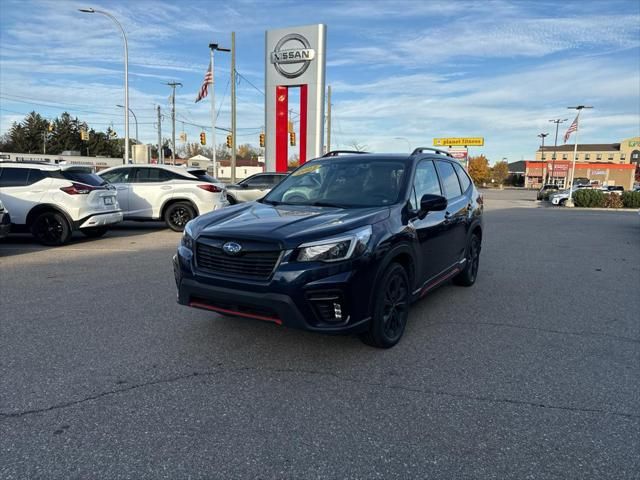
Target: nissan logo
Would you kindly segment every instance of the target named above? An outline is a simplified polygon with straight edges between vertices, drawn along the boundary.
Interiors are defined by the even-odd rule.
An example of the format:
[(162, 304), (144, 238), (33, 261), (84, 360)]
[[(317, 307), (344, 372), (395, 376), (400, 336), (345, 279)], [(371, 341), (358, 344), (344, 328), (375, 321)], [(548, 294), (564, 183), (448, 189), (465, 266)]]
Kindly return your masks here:
[(310, 48), (310, 44), (304, 36), (296, 33), (290, 33), (279, 40), (270, 56), (275, 69), (283, 76), (291, 79), (301, 76), (307, 69), (312, 60), (315, 58), (315, 50)]
[(222, 248), (225, 253), (229, 255), (236, 255), (242, 250), (242, 246), (240, 244), (230, 241), (232, 242), (227, 242), (223, 244)]

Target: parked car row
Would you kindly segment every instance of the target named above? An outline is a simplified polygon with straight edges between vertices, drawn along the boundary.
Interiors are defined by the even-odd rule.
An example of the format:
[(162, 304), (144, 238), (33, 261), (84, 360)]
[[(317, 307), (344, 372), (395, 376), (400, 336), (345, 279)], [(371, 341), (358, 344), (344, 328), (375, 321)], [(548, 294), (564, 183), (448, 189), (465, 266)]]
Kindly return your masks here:
[(282, 173), (257, 174), (228, 187), (202, 169), (160, 165), (124, 165), (110, 168), (95, 174), (91, 167), (52, 164), (47, 162), (0, 162), (0, 200), (4, 203), (0, 215), (0, 237), (7, 235), (9, 230), (17, 233), (30, 232), (40, 242), (46, 245), (62, 245), (69, 241), (74, 231), (79, 231), (87, 236), (96, 237), (104, 235), (112, 225), (124, 220), (143, 221), (164, 221), (173, 231), (182, 231), (188, 222), (199, 215), (223, 208), (227, 205), (260, 199), (287, 175)]

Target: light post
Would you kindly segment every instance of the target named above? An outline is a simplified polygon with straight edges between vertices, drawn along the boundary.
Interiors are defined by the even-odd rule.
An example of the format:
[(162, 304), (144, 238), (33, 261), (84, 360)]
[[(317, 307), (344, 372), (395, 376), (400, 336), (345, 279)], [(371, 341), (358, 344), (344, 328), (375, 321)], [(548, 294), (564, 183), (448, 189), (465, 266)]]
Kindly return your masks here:
[[(129, 108), (129, 112), (133, 115), (135, 123), (136, 133), (135, 137), (136, 141), (136, 143), (139, 143), (138, 124), (137, 118), (133, 110)], [(120, 104), (117, 105), (117, 107), (124, 108), (124, 106)]]
[(558, 136), (559, 124), (564, 122), (568, 120), (569, 119), (552, 119), (548, 121), (556, 124), (556, 128), (554, 145), (554, 149), (552, 158), (551, 179), (551, 180), (554, 185), (556, 184), (554, 180), (553, 180), (555, 172), (554, 170), (555, 168), (555, 164), (557, 148), (557, 142)]
[(405, 137), (394, 137), (395, 140), (402, 140), (406, 142), (408, 146), (408, 149), (410, 152), (411, 148), (411, 144), (407, 138)]
[(544, 141), (546, 136), (548, 136), (548, 133), (539, 133), (541, 134), (536, 135), (542, 139), (541, 152), (541, 188), (544, 187), (545, 183), (544, 178), (544, 168), (546, 161), (545, 162), (544, 147)]
[(125, 93), (124, 98), (125, 120), (125, 146), (123, 163), (128, 163), (129, 159), (129, 114), (128, 116), (129, 106), (128, 79), (128, 45), (125, 32), (122, 26), (114, 16), (107, 12), (100, 10), (96, 10), (92, 8), (83, 8), (78, 10), (83, 13), (96, 13), (101, 14), (111, 19), (117, 26), (121, 32), (124, 44), (124, 87)]

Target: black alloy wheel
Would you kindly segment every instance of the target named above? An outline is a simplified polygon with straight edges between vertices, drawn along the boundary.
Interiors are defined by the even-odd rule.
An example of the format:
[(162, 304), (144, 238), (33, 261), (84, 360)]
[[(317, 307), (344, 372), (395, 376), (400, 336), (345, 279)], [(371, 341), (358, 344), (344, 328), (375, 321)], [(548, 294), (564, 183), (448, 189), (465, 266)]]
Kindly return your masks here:
[(360, 337), (366, 344), (381, 348), (389, 348), (397, 344), (404, 332), (408, 318), (410, 297), (410, 287), (408, 275), (404, 267), (397, 263), (392, 263), (385, 272), (379, 284), (378, 294), (374, 308), (374, 312), (369, 331)]
[(61, 213), (53, 211), (47, 211), (38, 215), (31, 226), (31, 231), (34, 237), (41, 243), (48, 246), (58, 246), (67, 243), (71, 237), (72, 233), (69, 223)]
[(172, 230), (179, 232), (182, 232), (188, 222), (195, 217), (194, 209), (188, 204), (184, 202), (177, 202), (168, 207), (165, 213), (165, 221)]
[(472, 286), (476, 280), (479, 268), (479, 261), (481, 249), (481, 240), (478, 234), (473, 234), (468, 245), (465, 266), (465, 268), (457, 275), (453, 279), (454, 284), (462, 286)]

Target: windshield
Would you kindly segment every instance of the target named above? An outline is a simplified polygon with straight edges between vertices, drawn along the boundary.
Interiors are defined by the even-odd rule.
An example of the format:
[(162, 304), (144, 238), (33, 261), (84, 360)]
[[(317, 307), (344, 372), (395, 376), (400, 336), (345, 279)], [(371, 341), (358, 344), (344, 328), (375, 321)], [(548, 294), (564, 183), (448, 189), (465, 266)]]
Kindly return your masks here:
[(294, 204), (350, 208), (382, 206), (393, 204), (397, 202), (403, 185), (406, 168), (404, 161), (391, 159), (378, 159), (348, 160), (335, 158), (319, 160), (305, 165), (295, 171), (273, 189), (264, 199), (264, 203), (279, 204)]

